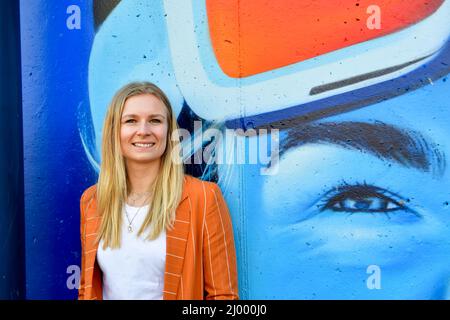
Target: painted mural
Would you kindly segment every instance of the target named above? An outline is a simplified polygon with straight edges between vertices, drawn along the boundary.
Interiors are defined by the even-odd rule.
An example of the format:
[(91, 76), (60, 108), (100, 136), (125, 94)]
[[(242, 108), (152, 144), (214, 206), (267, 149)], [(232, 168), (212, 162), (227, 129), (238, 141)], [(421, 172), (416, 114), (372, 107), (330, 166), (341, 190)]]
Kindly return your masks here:
[[(448, 75), (450, 68), (450, 0), (406, 1), (402, 0), (276, 1), (166, 0), (144, 1), (124, 0), (108, 1), (94, 0), (81, 8), (81, 13), (88, 12), (91, 34), (82, 44), (88, 49), (79, 63), (73, 62), (73, 70), (81, 69), (84, 92), (73, 114), (77, 153), (84, 161), (78, 164), (89, 179), (78, 178), (76, 190), (70, 194), (74, 199), (94, 180), (99, 167), (102, 124), (108, 104), (114, 92), (128, 81), (141, 80), (153, 81), (167, 93), (186, 135), (183, 139), (186, 170), (193, 175), (218, 182), (230, 207), (237, 250), (240, 296), (244, 299), (446, 299), (450, 292), (450, 173), (445, 162), (450, 151), (450, 111)], [(76, 265), (78, 245), (73, 238), (64, 245), (76, 253), (63, 263)], [(53, 285), (66, 286), (64, 281), (52, 279)], [(61, 296), (72, 298), (76, 294), (66, 290)], [(73, 230), (77, 231), (76, 218), (71, 218)], [(55, 289), (46, 291), (44, 296), (54, 296)]]
[[(446, 298), (450, 270), (449, 183), (445, 154), (449, 152), (448, 106), (449, 38), (450, 1), (418, 1), (413, 5), (405, 1), (275, 1), (181, 1), (136, 2), (122, 0), (102, 23), (93, 42), (89, 67), (89, 92), (94, 130), (97, 137), (101, 134), (102, 119), (112, 92), (130, 80), (145, 79), (155, 82), (168, 92), (179, 115), (180, 123), (193, 132), (192, 120), (202, 121), (202, 128), (239, 129), (231, 139), (224, 139), (215, 147), (247, 155), (252, 140), (259, 139), (260, 129), (279, 130), (279, 161), (276, 173), (262, 175), (258, 164), (226, 162), (191, 169), (195, 174), (219, 181), (231, 209), (237, 245), (241, 297), (253, 299), (319, 299)], [(97, 144), (90, 147), (94, 165), (98, 162), (99, 138)], [(246, 135), (247, 130), (253, 130), (257, 134)], [(202, 139), (202, 146), (208, 143), (208, 139)]]

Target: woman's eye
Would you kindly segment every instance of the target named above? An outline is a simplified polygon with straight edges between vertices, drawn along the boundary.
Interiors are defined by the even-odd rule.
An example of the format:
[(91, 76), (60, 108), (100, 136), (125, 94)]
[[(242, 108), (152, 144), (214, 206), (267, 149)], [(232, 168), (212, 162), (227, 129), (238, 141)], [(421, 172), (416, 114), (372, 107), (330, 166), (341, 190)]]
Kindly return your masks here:
[(133, 123), (136, 121), (133, 119), (129, 119), (124, 122), (126, 123)]
[(321, 211), (328, 210), (339, 212), (347, 212), (351, 213), (358, 212), (365, 212), (374, 213), (378, 212), (385, 213), (400, 210), (404, 210), (409, 209), (404, 205), (406, 201), (398, 195), (384, 189), (369, 185), (364, 184), (362, 185), (358, 184), (356, 185), (346, 185), (340, 186), (328, 192), (320, 209)]
[(161, 120), (159, 119), (151, 119), (150, 122), (156, 124), (157, 124), (161, 123)]

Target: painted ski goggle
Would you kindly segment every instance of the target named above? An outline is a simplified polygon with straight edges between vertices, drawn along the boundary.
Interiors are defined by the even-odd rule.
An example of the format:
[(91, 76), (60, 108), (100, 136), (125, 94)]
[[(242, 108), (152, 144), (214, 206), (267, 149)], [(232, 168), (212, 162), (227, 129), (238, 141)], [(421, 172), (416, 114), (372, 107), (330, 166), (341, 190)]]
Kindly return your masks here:
[(290, 116), (313, 112), (321, 106), (310, 106), (313, 102), (401, 77), (435, 58), (448, 39), (450, 32), (450, 0), (438, 0), (418, 1), (392, 0), (370, 1), (286, 1), (193, 0), (189, 1), (164, 0), (171, 53), (178, 85), (187, 103), (195, 113), (207, 120), (226, 120), (244, 118), (288, 110)]
[(415, 1), (413, 6), (409, 0), (379, 0), (375, 6), (372, 1), (331, 1), (327, 0), (309, 1), (242, 1), (234, 0), (228, 1), (206, 0), (206, 6), (211, 44), (221, 70), (227, 75), (234, 78), (242, 78), (269, 71), (307, 60), (324, 54), (379, 37), (393, 33), (417, 23), (434, 13), (442, 4), (444, 0), (424, 1)]

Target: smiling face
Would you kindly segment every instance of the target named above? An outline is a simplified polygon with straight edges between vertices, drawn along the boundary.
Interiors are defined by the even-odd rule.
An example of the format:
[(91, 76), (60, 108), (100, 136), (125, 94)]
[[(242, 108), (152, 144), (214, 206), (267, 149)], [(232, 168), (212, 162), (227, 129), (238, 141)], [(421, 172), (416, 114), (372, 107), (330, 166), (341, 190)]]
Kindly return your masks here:
[(129, 97), (125, 103), (121, 118), (120, 138), (121, 146), (121, 151), (128, 165), (132, 162), (139, 163), (160, 163), (162, 155), (166, 151), (168, 130), (168, 118), (167, 109), (163, 102), (155, 96), (151, 94), (143, 94)]

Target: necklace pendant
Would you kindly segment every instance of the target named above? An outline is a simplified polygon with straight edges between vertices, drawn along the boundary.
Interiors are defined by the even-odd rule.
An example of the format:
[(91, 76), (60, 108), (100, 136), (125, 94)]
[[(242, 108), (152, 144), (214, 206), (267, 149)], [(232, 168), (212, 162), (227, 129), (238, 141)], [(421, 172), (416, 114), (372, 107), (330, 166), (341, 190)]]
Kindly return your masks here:
[(133, 229), (131, 225), (129, 225), (128, 228), (128, 232), (131, 233), (133, 232)]

